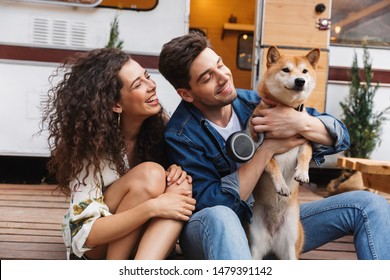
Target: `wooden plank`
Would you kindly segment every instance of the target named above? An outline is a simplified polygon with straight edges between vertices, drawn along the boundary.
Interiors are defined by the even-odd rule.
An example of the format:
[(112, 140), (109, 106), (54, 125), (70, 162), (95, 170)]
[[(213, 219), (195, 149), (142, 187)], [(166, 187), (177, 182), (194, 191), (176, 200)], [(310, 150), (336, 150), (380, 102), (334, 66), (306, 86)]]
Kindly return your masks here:
[(366, 173), (382, 175), (390, 175), (390, 161), (378, 161), (374, 160), (364, 161), (358, 160), (356, 164), (356, 170), (358, 170), (362, 172), (362, 173)]
[(25, 208), (25, 207), (29, 208), (34, 207), (32, 208), (37, 208), (62, 209), (66, 209), (70, 206), (68, 202), (50, 202), (44, 201), (46, 202), (38, 201), (18, 201), (0, 200), (0, 206), (19, 207)]
[(11, 194), (21, 195), (19, 194), (26, 195), (42, 196), (51, 197), (60, 197), (64, 198), (64, 201), (66, 199), (64, 195), (60, 191), (56, 190), (36, 189), (35, 188), (23, 189), (20, 188), (16, 189), (0, 188), (0, 195)]
[(246, 31), (249, 31), (253, 32), (255, 30), (254, 25), (250, 24), (246, 24), (232, 23), (224, 23), (223, 28), (226, 30)]
[(357, 260), (357, 257), (355, 252), (336, 252), (338, 251), (332, 252), (325, 252), (327, 253), (317, 250), (312, 250), (312, 251), (302, 254), (300, 258), (302, 260)]
[(362, 173), (363, 183), (366, 187), (372, 188), (380, 191), (390, 193), (390, 175), (374, 174)]
[(353, 236), (351, 235), (347, 235), (345, 236), (335, 240), (334, 242), (352, 242), (353, 244)]
[(35, 236), (29, 235), (31, 236), (21, 235), (1, 235), (0, 233), (0, 249), (1, 247), (2, 242), (17, 242), (15, 243), (22, 242), (45, 243), (47, 244), (54, 243), (63, 243), (63, 241), (62, 237), (50, 236)]
[(22, 222), (45, 223), (61, 223), (63, 218), (64, 213), (65, 213), (63, 209), (52, 209), (48, 210), (43, 208), (28, 208), (4, 207), (0, 207), (0, 221), (13, 222)]
[(56, 185), (52, 185), (40, 184), (36, 185), (28, 184), (0, 184), (0, 189), (23, 189), (28, 190), (32, 189), (39, 190), (45, 190), (54, 191), (57, 187)]
[(337, 161), (337, 165), (341, 167), (342, 167), (354, 170), (357, 158), (351, 158), (343, 157), (339, 157)]
[(347, 168), (349, 169), (361, 171), (363, 173), (377, 174), (384, 175), (390, 175), (390, 161), (382, 161), (360, 158), (354, 158), (340, 157), (337, 162), (338, 166)]
[[(327, 9), (320, 15), (315, 12), (315, 3), (311, 1), (270, 0), (267, 0), (265, 8), (264, 17), (263, 31), (262, 35), (263, 39), (263, 44), (272, 44), (288, 46), (328, 48), (329, 44), (329, 31), (325, 30), (320, 30), (315, 26), (319, 18), (329, 18), (330, 10)], [(322, 1), (326, 6), (330, 6), (328, 1)], [(292, 29), (300, 32), (294, 32), (294, 36), (291, 36)]]
[(4, 228), (23, 229), (34, 229), (53, 230), (58, 230), (59, 226), (59, 224), (57, 223), (39, 223), (19, 222), (8, 222), (0, 221), (0, 228)]
[(11, 250), (26, 251), (31, 251), (35, 250), (36, 251), (40, 251), (65, 252), (65, 246), (62, 242), (60, 243), (47, 244), (43, 243), (33, 243), (25, 242), (21, 243), (15, 242), (2, 242), (1, 245), (1, 249), (11, 251)]
[(327, 252), (325, 251), (334, 252), (338, 251), (341, 252), (349, 252), (356, 253), (354, 243), (344, 242), (339, 242), (331, 241), (324, 245), (315, 249), (316, 250), (318, 251), (322, 251)]
[(316, 250), (325, 251), (338, 251), (351, 252), (355, 252), (355, 248), (353, 243), (349, 242), (330, 242), (326, 244), (316, 249)]
[(41, 229), (34, 229), (6, 228), (0, 228), (0, 235), (16, 235), (35, 236), (41, 236), (39, 237), (47, 236), (62, 237), (61, 230), (60, 232), (61, 228), (62, 227), (58, 226), (59, 227), (53, 230)]
[(17, 250), (11, 249), (13, 250), (0, 251), (0, 259), (5, 260), (9, 259), (10, 260), (65, 260), (66, 258), (66, 253), (63, 251), (40, 251), (32, 250), (34, 251), (24, 250)]
[(9, 194), (11, 195), (3, 194), (5, 195), (1, 195), (1, 200), (18, 201), (39, 201), (43, 202), (50, 201), (67, 202), (66, 201), (64, 197), (54, 196), (45, 196), (25, 195), (19, 195)]

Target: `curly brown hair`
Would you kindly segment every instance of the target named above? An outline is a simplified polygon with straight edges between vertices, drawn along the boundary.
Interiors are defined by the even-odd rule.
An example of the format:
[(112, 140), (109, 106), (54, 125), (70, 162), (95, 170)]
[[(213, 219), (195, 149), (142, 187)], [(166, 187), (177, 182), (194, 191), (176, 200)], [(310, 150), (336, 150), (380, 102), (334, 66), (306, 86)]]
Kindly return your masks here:
[[(77, 54), (66, 59), (64, 63), (51, 75), (49, 79), (52, 85), (48, 92), (48, 99), (44, 110), (42, 124), (47, 124), (49, 132), (48, 142), (51, 153), (47, 166), (50, 174), (54, 175), (60, 188), (68, 195), (70, 191), (69, 183), (76, 178), (85, 167), (87, 172), (82, 182), (88, 177), (91, 166), (93, 171), (93, 175), (97, 177), (101, 167), (102, 160), (108, 160), (121, 176), (126, 172), (125, 163), (125, 142), (118, 123), (118, 115), (113, 110), (114, 105), (120, 101), (120, 91), (123, 85), (118, 73), (124, 64), (131, 59), (130, 55), (118, 49), (110, 48), (105, 48)], [(163, 131), (168, 117), (162, 108), (159, 113), (146, 119), (143, 124), (137, 140), (135, 151), (135, 158), (131, 161), (137, 164), (146, 161), (155, 161), (165, 166), (165, 156), (163, 150)], [(62, 72), (64, 77), (57, 83), (53, 82), (61, 77)]]

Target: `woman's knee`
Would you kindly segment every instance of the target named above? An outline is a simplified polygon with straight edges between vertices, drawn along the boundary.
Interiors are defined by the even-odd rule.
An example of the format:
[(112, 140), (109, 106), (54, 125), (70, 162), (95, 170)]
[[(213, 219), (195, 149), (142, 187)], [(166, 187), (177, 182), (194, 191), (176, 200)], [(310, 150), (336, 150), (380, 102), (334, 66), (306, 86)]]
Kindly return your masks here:
[(165, 191), (166, 183), (166, 174), (164, 168), (160, 165), (156, 163), (152, 162), (145, 162), (138, 165), (130, 171), (135, 172), (135, 176), (137, 177), (137, 184), (131, 186), (132, 192), (141, 192), (147, 195), (152, 198), (160, 195)]

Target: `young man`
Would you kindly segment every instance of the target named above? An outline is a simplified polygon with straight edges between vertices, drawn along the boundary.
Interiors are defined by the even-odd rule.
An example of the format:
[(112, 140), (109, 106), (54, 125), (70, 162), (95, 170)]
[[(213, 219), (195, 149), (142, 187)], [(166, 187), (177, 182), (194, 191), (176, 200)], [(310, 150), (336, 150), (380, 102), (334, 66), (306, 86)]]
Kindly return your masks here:
[[(306, 113), (298, 112), (291, 108), (276, 103), (274, 108), (263, 110), (261, 117), (251, 117), (253, 110), (260, 100), (256, 92), (249, 90), (235, 89), (231, 72), (223, 63), (222, 59), (211, 48), (206, 38), (201, 35), (191, 33), (172, 40), (164, 45), (160, 55), (159, 70), (174, 87), (182, 100), (172, 116), (166, 129), (165, 138), (170, 160), (182, 166), (193, 178), (193, 196), (197, 200), (196, 211), (184, 227), (180, 239), (182, 249), (186, 257), (192, 259), (252, 259), (242, 223), (250, 222), (254, 200), (251, 194), (266, 165), (273, 155), (285, 152), (303, 142), (302, 137), (307, 138), (314, 143), (313, 159), (318, 165), (324, 161), (324, 155), (336, 153), (349, 148), (349, 135), (344, 125), (333, 117), (309, 108)], [(301, 205), (301, 219), (305, 232), (305, 240), (304, 251), (308, 251), (347, 234), (353, 233), (357, 252), (359, 259), (390, 259), (390, 206), (384, 198), (368, 192), (352, 192)], [(238, 165), (227, 155), (225, 141), (229, 135), (244, 128), (250, 120), (257, 132), (266, 132), (266, 138), (249, 162)]]

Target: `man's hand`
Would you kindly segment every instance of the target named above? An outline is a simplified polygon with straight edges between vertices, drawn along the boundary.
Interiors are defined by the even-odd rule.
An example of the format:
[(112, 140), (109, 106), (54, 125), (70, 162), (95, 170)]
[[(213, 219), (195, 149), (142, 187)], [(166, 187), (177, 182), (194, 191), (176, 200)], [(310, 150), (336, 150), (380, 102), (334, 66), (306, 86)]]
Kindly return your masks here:
[(292, 108), (276, 102), (271, 102), (274, 107), (270, 108), (261, 110), (258, 115), (253, 117), (251, 120), (252, 125), (255, 132), (264, 132), (266, 138), (287, 138), (301, 133), (306, 123), (306, 118), (310, 116), (305, 112), (299, 112)]

